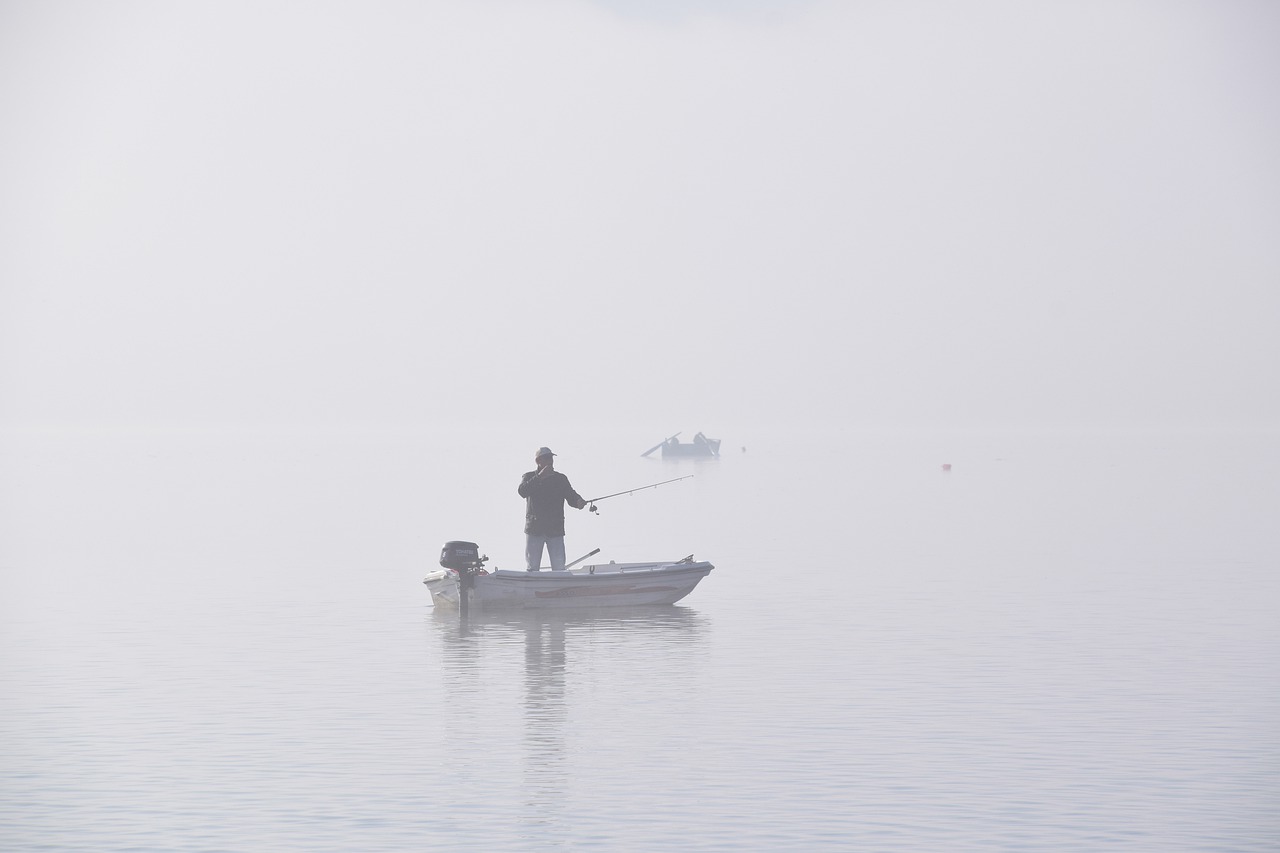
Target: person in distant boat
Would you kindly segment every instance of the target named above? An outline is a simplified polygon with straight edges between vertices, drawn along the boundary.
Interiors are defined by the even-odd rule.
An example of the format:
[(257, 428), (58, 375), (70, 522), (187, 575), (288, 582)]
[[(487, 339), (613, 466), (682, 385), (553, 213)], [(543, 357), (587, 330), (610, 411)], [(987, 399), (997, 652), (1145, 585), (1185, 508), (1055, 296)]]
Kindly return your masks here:
[(539, 571), (544, 545), (554, 571), (565, 571), (565, 534), (564, 507), (566, 503), (579, 510), (587, 506), (587, 502), (574, 490), (566, 476), (553, 468), (554, 453), (545, 446), (537, 450), (535, 458), (537, 470), (523, 474), (518, 492), (526, 501), (526, 555), (527, 571)]

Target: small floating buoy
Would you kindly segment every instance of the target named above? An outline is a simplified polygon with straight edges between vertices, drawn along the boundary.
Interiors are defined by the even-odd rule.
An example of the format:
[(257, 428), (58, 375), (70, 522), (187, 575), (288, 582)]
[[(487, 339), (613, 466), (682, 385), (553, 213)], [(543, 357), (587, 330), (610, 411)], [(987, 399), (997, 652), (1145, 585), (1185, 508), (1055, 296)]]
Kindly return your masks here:
[(952, 467), (950, 463), (945, 463), (941, 465), (943, 472), (949, 472)]

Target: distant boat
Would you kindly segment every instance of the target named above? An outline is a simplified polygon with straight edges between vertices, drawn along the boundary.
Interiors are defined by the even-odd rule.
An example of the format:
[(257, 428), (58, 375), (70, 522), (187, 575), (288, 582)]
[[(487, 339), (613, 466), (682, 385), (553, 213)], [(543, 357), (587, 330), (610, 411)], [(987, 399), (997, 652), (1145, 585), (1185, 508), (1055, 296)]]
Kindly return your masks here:
[(721, 443), (721, 439), (711, 439), (699, 431), (691, 442), (681, 442), (678, 437), (680, 433), (675, 434), (640, 455), (647, 457), (655, 451), (661, 449), (663, 457), (681, 458), (692, 457), (718, 457)]

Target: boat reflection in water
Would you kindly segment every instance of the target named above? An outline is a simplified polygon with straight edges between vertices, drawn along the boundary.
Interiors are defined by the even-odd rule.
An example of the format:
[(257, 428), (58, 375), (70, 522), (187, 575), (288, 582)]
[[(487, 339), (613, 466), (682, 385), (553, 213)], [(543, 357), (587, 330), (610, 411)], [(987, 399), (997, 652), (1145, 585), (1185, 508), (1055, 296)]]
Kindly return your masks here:
[(433, 608), (430, 618), (441, 634), (451, 730), (474, 746), (475, 754), (496, 762), (511, 761), (513, 749), (500, 749), (512, 726), (523, 728), (523, 765), (510, 771), (520, 777), (508, 795), (530, 808), (527, 818), (552, 832), (552, 824), (568, 826), (572, 821), (572, 784), (603, 744), (617, 748), (619, 725), (625, 732), (630, 716), (643, 714), (631, 693), (659, 683), (666, 690), (696, 692), (709, 618), (688, 607), (661, 605), (594, 609), (474, 612), (464, 617), (455, 609)]

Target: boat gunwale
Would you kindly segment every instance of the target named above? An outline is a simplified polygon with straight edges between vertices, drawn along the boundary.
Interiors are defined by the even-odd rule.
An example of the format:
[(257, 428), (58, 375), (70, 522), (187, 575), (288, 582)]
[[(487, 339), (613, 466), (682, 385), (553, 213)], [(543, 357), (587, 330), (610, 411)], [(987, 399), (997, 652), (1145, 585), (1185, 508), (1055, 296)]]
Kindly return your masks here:
[(559, 571), (540, 571), (498, 570), (478, 577), (523, 582), (558, 582), (596, 578), (602, 579), (631, 578), (656, 574), (667, 575), (683, 574), (694, 571), (708, 573), (715, 567), (705, 560), (692, 563), (644, 563), (603, 565), (608, 571), (600, 571), (601, 566), (589, 566), (578, 569)]

